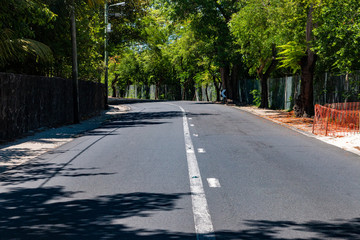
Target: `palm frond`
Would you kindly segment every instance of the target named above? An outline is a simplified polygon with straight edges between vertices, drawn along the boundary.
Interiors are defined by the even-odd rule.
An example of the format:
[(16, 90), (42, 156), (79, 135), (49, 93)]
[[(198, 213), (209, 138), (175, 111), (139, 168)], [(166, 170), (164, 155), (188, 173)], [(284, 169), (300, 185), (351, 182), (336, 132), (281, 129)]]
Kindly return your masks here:
[(10, 59), (18, 56), (16, 53), (16, 45), (12, 39), (13, 35), (13, 31), (12, 31), (9, 29), (3, 29), (1, 30), (0, 31), (0, 65), (4, 65)]
[(9, 29), (2, 29), (0, 32), (0, 66), (3, 66), (10, 62), (20, 62), (24, 60), (29, 54), (35, 57), (39, 61), (45, 62), (47, 63), (53, 61), (53, 54), (50, 48), (46, 45), (42, 43), (32, 39), (23, 39), (15, 38), (13, 32)]
[(46, 45), (42, 43), (35, 40), (29, 39), (18, 39), (19, 45), (25, 52), (30, 54), (36, 57), (41, 61), (46, 62), (52, 62), (53, 58), (53, 54), (50, 48)]

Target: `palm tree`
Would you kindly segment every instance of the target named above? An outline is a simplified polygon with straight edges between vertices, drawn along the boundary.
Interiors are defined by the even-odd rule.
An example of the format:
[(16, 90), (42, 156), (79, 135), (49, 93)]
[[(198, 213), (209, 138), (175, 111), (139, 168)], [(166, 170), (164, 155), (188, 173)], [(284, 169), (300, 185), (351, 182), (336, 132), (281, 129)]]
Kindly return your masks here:
[(27, 55), (31, 55), (35, 56), (39, 60), (45, 62), (51, 62), (53, 59), (53, 55), (51, 49), (46, 45), (42, 43), (32, 39), (22, 38), (16, 38), (14, 32), (9, 29), (0, 29), (0, 66), (3, 66), (10, 62), (15, 60), (20, 62), (24, 60)]

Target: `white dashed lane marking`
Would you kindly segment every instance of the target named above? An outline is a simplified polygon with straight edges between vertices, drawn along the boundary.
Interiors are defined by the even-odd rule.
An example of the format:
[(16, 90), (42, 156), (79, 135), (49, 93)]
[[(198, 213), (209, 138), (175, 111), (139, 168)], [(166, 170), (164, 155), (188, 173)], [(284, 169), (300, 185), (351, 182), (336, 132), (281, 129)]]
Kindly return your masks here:
[(207, 178), (208, 183), (209, 187), (214, 188), (220, 188), (221, 186), (219, 180), (216, 178)]
[[(210, 214), (208, 207), (206, 196), (204, 190), (200, 172), (191, 137), (188, 123), (185, 110), (182, 107), (178, 106), (183, 113), (183, 125), (186, 154), (187, 159), (189, 176), (190, 180), (190, 186), (194, 219), (197, 238), (199, 240), (216, 240), (213, 226)], [(193, 124), (189, 125), (193, 127)]]
[(198, 153), (205, 153), (206, 151), (202, 148), (198, 148)]

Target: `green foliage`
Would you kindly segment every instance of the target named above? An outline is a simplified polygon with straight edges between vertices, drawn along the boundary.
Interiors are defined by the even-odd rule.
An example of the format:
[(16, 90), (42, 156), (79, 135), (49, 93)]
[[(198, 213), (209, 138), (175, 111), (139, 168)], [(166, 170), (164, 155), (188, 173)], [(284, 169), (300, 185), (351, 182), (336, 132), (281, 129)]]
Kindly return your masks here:
[(300, 70), (300, 65), (301, 57), (302, 59), (305, 55), (306, 50), (306, 46), (303, 46), (294, 41), (291, 41), (287, 43), (287, 44), (279, 46), (279, 49), (281, 49), (281, 53), (280, 51), (279, 54), (278, 60), (279, 60), (281, 64), (279, 67), (285, 68), (289, 68), (293, 70), (293, 74)]
[(77, 16), (77, 39), (78, 51), (79, 73), (79, 77), (84, 80), (99, 81), (101, 77), (101, 73), (103, 69), (103, 55), (104, 47), (103, 49), (104, 37), (103, 18), (101, 9), (103, 7), (95, 8), (91, 7), (86, 4), (82, 4), (80, 7), (81, 11)]
[(112, 86), (116, 85), (121, 90), (125, 90), (126, 86), (133, 84), (140, 85), (150, 85), (154, 84), (158, 86), (164, 84), (171, 82), (173, 69), (169, 58), (170, 54), (168, 53), (169, 47), (169, 37), (171, 34), (171, 28), (166, 19), (161, 16), (158, 10), (154, 9), (149, 11), (149, 15), (143, 17), (142, 28), (139, 38), (147, 41), (138, 42), (134, 41), (133, 44), (116, 50), (117, 56), (110, 59), (109, 78)]
[(258, 107), (261, 105), (261, 94), (259, 90), (255, 89), (251, 91), (250, 92), (250, 93), (253, 97), (253, 104)]
[(233, 15), (232, 19), (229, 24), (231, 31), (235, 38), (236, 43), (240, 46), (239, 51), (243, 54), (244, 60), (250, 69), (250, 73), (255, 73), (261, 64), (265, 64), (269, 58), (272, 58), (273, 54), (272, 49), (272, 45), (276, 44), (274, 37), (273, 26), (270, 20), (271, 11), (269, 1), (264, 2), (261, 0), (252, 0), (246, 2), (246, 4), (240, 11)]
[[(127, 0), (125, 6), (115, 6), (110, 9), (110, 13), (120, 13), (120, 17), (109, 17), (113, 31), (109, 35), (110, 65), (109, 82), (123, 89), (129, 84), (146, 85), (173, 85), (187, 93), (187, 98), (193, 98), (193, 88), (213, 84), (218, 87), (221, 81), (221, 75), (219, 69), (239, 65), (248, 67), (241, 73), (265, 74), (275, 59), (280, 62), (279, 67), (285, 72), (299, 72), (300, 64), (308, 49), (316, 52), (320, 60), (321, 71), (332, 70), (350, 73), (360, 68), (360, 30), (360, 2), (355, 0), (240, 0), (235, 2), (231, 0), (214, 1), (210, 0)], [(71, 77), (71, 52), (69, 6), (69, 1), (59, 0), (2, 0), (0, 12), (0, 70), (27, 73), (45, 74), (67, 78)], [(99, 81), (104, 76), (104, 12), (102, 0), (76, 0), (78, 54), (80, 79)], [(313, 18), (314, 22), (313, 41), (306, 42), (306, 23), (309, 7), (314, 8)], [(254, 100), (260, 101), (259, 92), (253, 90)], [(113, 0), (109, 4), (120, 2), (120, 0)]]
[[(71, 67), (72, 63), (71, 56), (70, 23), (69, 9), (72, 1), (58, 0), (10, 0), (8, 1), (2, 1), (2, 7), (0, 11), (0, 71), (9, 71), (17, 73), (39, 74), (57, 76), (67, 78), (71, 77)], [(80, 78), (87, 80), (99, 81), (104, 71), (104, 11), (104, 0), (74, 0), (75, 4), (77, 24), (77, 33), (79, 72)], [(144, 12), (147, 2), (146, 0), (132, 0), (127, 1), (120, 19), (110, 18), (117, 33), (121, 25), (132, 26), (132, 29), (141, 29), (140, 26), (135, 27), (133, 23), (139, 23)], [(111, 50), (115, 51), (124, 41), (119, 39), (115, 33), (110, 38), (110, 42)], [(136, 37), (133, 33), (123, 36), (128, 40)], [(121, 1), (111, 1), (111, 4)], [(111, 40), (118, 40), (119, 44)], [(120, 33), (125, 33), (128, 28)]]
[(277, 45), (279, 51), (277, 60), (278, 59), (280, 63), (278, 68), (290, 69), (294, 73), (300, 70), (300, 64), (301, 60), (306, 54), (306, 49), (311, 47), (313, 43), (306, 41), (306, 27), (308, 12), (310, 7), (314, 8), (316, 13), (319, 6), (319, 0), (311, 0), (307, 1), (301, 0), (285, 0), (278, 6), (280, 6), (277, 11), (276, 19), (274, 20), (278, 25), (278, 30), (276, 34), (280, 44)]
[[(142, 36), (142, 31), (146, 24), (146, 21), (144, 21), (144, 17), (147, 15), (149, 0), (127, 0), (125, 6), (115, 6), (110, 8), (109, 11), (110, 14), (117, 13), (121, 14), (118, 17), (110, 16), (108, 21), (111, 23), (113, 32), (109, 33), (109, 39), (110, 55), (117, 55), (117, 49), (122, 48), (125, 46), (129, 46), (135, 41), (140, 42), (144, 40)], [(114, 3), (114, 1), (111, 2)]]
[(322, 2), (321, 7), (317, 13), (316, 18), (317, 16), (318, 27), (313, 31), (316, 38), (314, 45), (314, 49), (323, 61), (325, 61), (328, 69), (326, 70), (332, 70), (344, 72), (351, 72), (360, 68), (360, 58), (359, 60), (360, 51), (359, 47), (360, 43), (360, 2), (356, 0), (327, 0)]
[(37, 1), (15, 0), (1, 1), (2, 6), (0, 10), (0, 70), (10, 69), (9, 65), (14, 64), (23, 63), (30, 60), (32, 62), (37, 63), (41, 62), (47, 64), (52, 61), (52, 52), (49, 47), (39, 41), (36, 40), (36, 35), (34, 29), (41, 27), (42, 29), (51, 28), (51, 22), (55, 19), (56, 15), (44, 4)]
[(36, 33), (32, 28), (38, 26), (49, 27), (56, 16), (48, 7), (47, 5), (39, 1), (33, 0), (1, 0), (0, 17), (0, 29), (4, 30), (9, 29), (13, 32), (14, 38), (32, 38), (36, 37)]

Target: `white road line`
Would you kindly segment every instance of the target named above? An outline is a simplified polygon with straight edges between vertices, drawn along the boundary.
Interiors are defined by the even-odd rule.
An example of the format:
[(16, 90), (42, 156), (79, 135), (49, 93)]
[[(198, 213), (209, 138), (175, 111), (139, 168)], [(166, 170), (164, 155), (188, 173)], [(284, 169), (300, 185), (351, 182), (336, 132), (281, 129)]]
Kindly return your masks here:
[(207, 178), (208, 183), (209, 187), (214, 188), (220, 188), (221, 186), (218, 179), (216, 178)]
[(193, 134), (194, 137), (198, 137), (198, 134)]
[(205, 153), (206, 151), (202, 148), (198, 148), (198, 153)]
[(194, 127), (194, 124), (190, 124), (191, 127)]
[(183, 121), (184, 135), (188, 167), (190, 183), (193, 211), (194, 216), (195, 228), (198, 240), (205, 239), (215, 240), (215, 235), (211, 218), (209, 211), (205, 193), (204, 190), (199, 168), (191, 138), (187, 119), (185, 110), (180, 106), (179, 107), (183, 113)]

